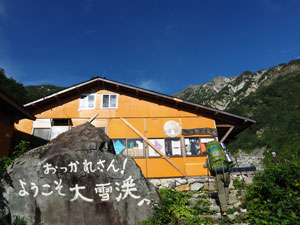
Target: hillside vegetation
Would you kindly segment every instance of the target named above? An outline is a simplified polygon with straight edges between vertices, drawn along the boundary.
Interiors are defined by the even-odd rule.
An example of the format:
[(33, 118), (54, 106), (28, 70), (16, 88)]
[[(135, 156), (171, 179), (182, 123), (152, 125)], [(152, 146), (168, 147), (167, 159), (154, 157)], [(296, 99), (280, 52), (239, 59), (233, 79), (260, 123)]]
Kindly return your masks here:
[(30, 102), (47, 96), (62, 90), (66, 88), (62, 87), (60, 87), (52, 85), (40, 85), (38, 86), (26, 86), (25, 88), (27, 93), (26, 98), (26, 102)]
[(228, 77), (219, 76), (215, 77), (211, 82), (198, 85), (191, 85), (184, 90), (174, 95), (174, 96), (190, 101), (200, 104), (215, 108), (222, 110), (226, 110), (231, 107), (232, 103), (238, 103), (246, 97), (254, 93), (262, 86), (267, 86), (269, 85), (280, 76), (284, 76), (294, 72), (300, 70), (300, 65), (299, 60), (294, 60), (287, 64), (284, 63), (274, 67), (272, 67), (268, 70), (261, 70), (253, 73), (249, 71), (244, 71), (241, 75), (237, 76)]
[(40, 98), (45, 97), (59, 91), (64, 89), (64, 87), (59, 87), (52, 85), (27, 86), (24, 87), (23, 84), (16, 81), (12, 78), (8, 78), (5, 73), (4, 69), (0, 69), (0, 90), (4, 92), (5, 93), (16, 102), (22, 105), (23, 104), (36, 100)]
[(5, 93), (11, 98), (15, 100), (17, 103), (22, 104), (26, 102), (26, 91), (23, 85), (23, 84), (17, 82), (12, 78), (7, 78), (4, 70), (0, 68), (0, 90)]
[(266, 159), (267, 161), (271, 151), (277, 152), (279, 159), (284, 155), (285, 160), (291, 160), (300, 155), (299, 148), (288, 149), (287, 147), (297, 143), (300, 147), (300, 59), (284, 64), (284, 63), (266, 70), (262, 70), (254, 73), (247, 71), (239, 76), (230, 78), (220, 77), (215, 78), (209, 83), (191, 86), (176, 95), (195, 102), (224, 110), (239, 115), (252, 118), (258, 122), (237, 136), (237, 139), (229, 145), (231, 151), (236, 151), (240, 149), (250, 152), (257, 148), (266, 148)]
[(278, 152), (279, 157), (284, 153), (286, 158), (290, 160), (300, 155), (300, 152), (298, 148), (286, 150), (282, 147), (295, 143), (298, 143), (300, 147), (300, 87), (300, 69), (285, 75), (280, 76), (270, 84), (259, 87), (255, 93), (246, 97), (239, 102), (234, 102), (227, 110), (235, 114), (248, 116), (257, 121), (257, 123), (238, 136), (237, 140), (230, 145), (233, 149), (241, 148), (248, 151), (260, 147), (265, 147), (271, 151), (275, 151)]

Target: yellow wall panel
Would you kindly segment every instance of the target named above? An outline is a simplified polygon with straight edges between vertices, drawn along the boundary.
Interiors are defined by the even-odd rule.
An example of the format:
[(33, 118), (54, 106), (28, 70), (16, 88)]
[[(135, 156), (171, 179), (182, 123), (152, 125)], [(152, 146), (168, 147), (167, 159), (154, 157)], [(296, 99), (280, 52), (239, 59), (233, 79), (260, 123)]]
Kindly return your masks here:
[(96, 119), (92, 121), (92, 125), (94, 125), (96, 127), (105, 127), (105, 129), (108, 125), (108, 120), (104, 119)]
[(140, 168), (141, 169), (144, 176), (147, 177), (146, 174), (147, 174), (147, 170), (146, 165), (147, 165), (146, 160), (145, 158), (138, 158), (134, 159), (137, 164)]
[(186, 157), (185, 160), (185, 165), (186, 171), (189, 177), (190, 176), (194, 176), (207, 175), (207, 169), (205, 168), (203, 168), (203, 164), (206, 163), (206, 157), (204, 156), (200, 157)]
[(168, 137), (164, 132), (164, 125), (167, 121), (171, 120), (176, 121), (179, 125), (180, 123), (180, 119), (178, 118), (147, 118), (146, 121), (146, 135), (148, 138), (163, 137)]
[[(141, 138), (135, 132), (122, 121), (119, 119), (112, 119), (108, 120), (108, 136), (111, 138)], [(133, 125), (139, 132), (143, 134), (144, 132), (144, 120), (142, 119), (127, 119), (127, 121)]]
[[(149, 178), (162, 177), (177, 177), (184, 176), (175, 168), (166, 160), (162, 158), (148, 158), (147, 161), (147, 175)], [(178, 158), (170, 158), (170, 160), (174, 163), (183, 171), (185, 171), (184, 166), (184, 162), (183, 158)]]
[(215, 128), (215, 123), (213, 119), (208, 118), (201, 116), (197, 117), (189, 118), (182, 118), (181, 120), (182, 124), (182, 128), (185, 129), (202, 128), (208, 127), (209, 128)]
[(17, 123), (15, 124), (15, 128), (18, 130), (28, 134), (31, 134), (32, 130), (33, 121), (28, 119), (23, 119), (21, 120)]

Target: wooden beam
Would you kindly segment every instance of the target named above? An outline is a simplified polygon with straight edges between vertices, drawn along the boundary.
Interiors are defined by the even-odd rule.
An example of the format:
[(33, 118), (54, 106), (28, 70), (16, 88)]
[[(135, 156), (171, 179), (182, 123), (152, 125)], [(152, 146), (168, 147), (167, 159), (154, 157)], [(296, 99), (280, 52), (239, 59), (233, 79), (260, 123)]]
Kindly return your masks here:
[(232, 127), (232, 125), (228, 124), (220, 124), (216, 125), (216, 127)]
[(120, 120), (121, 120), (137, 134), (149, 145), (159, 154), (166, 160), (176, 169), (183, 175), (186, 176), (186, 173), (183, 171), (174, 163), (162, 152), (153, 144), (150, 142), (148, 138), (147, 138), (143, 135), (125, 119), (124, 118), (120, 118)]
[(95, 114), (94, 116), (90, 118), (88, 122), (90, 123), (94, 122), (92, 121), (100, 114)]
[(55, 98), (59, 104), (59, 105), (63, 105), (62, 104), (59, 97), (56, 95), (55, 94)]
[(230, 128), (223, 137), (220, 142), (223, 143), (221, 142), (225, 142), (224, 141), (228, 136), (234, 128), (234, 126), (231, 126)]

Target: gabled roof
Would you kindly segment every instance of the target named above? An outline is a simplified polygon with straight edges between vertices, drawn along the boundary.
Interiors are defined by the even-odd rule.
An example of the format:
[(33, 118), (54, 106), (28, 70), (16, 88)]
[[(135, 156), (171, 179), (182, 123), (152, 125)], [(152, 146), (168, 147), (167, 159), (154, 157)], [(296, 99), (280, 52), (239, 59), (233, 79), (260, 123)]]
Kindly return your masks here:
[(190, 102), (177, 98), (167, 95), (148, 90), (134, 86), (110, 80), (104, 78), (98, 77), (88, 81), (75, 85), (53, 94), (48, 96), (26, 104), (23, 106), (28, 109), (33, 109), (41, 104), (41, 105), (45, 104), (58, 98), (77, 93), (84, 89), (91, 87), (103, 87), (117, 90), (149, 100), (159, 101), (162, 104), (166, 104), (172, 107), (180, 108), (180, 109), (192, 112), (215, 119), (217, 125), (228, 124), (235, 126), (234, 130), (230, 136), (234, 136), (238, 133), (257, 122), (251, 119), (237, 115), (223, 111), (209, 107), (203, 105)]
[(27, 118), (33, 120), (37, 119), (22, 106), (17, 103), (9, 97), (2, 91), (0, 91), (0, 100), (1, 100), (12, 108), (16, 113), (19, 117), (20, 118)]

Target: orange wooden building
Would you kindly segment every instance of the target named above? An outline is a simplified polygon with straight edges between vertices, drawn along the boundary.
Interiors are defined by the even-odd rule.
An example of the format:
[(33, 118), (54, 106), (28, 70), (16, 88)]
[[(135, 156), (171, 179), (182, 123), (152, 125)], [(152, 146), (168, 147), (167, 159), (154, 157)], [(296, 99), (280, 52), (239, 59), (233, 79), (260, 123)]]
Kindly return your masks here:
[(103, 129), (113, 141), (115, 149), (117, 154), (123, 154), (132, 156), (140, 167), (145, 177), (152, 178), (193, 176), (206, 175), (206, 170), (202, 168), (206, 158), (205, 143), (214, 138), (226, 143), (233, 139), (236, 135), (254, 123), (253, 120), (204, 106), (133, 86), (101, 78), (95, 78), (25, 105), (28, 110), (37, 118), (35, 121), (25, 120), (20, 121), (16, 126), (20, 131), (48, 140), (55, 138), (59, 134), (79, 125), (89, 121), (96, 127)]

